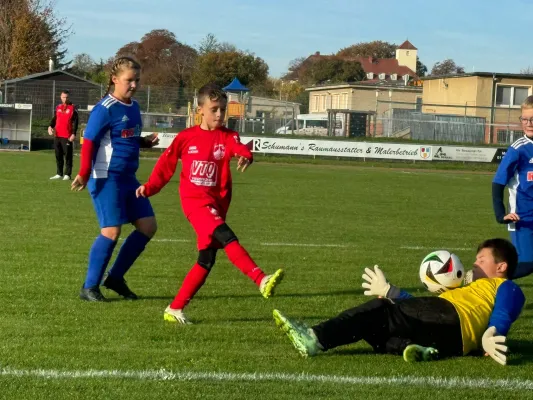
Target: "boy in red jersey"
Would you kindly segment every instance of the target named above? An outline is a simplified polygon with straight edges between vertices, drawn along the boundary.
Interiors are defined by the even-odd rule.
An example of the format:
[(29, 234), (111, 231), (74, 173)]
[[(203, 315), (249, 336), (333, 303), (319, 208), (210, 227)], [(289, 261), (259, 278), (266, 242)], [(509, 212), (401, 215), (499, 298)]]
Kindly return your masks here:
[(165, 310), (164, 317), (166, 321), (189, 324), (183, 310), (204, 283), (215, 262), (218, 249), (223, 248), (230, 261), (254, 282), (258, 286), (263, 297), (267, 298), (272, 295), (277, 284), (282, 280), (284, 272), (281, 268), (271, 275), (267, 275), (259, 268), (239, 242), (235, 234), (225, 222), (226, 216), (231, 202), (232, 186), (230, 163), (232, 157), (239, 157), (237, 169), (244, 172), (253, 160), (252, 152), (241, 143), (238, 133), (230, 130), (223, 126), (228, 96), (217, 86), (209, 83), (200, 89), (198, 95), (198, 109), (202, 117), (201, 125), (189, 128), (181, 132), (159, 159), (147, 183), (137, 188), (137, 196), (148, 197), (155, 195), (167, 184), (174, 174), (179, 159), (183, 160), (180, 178), (180, 197), (184, 213), (197, 234), (198, 259), (186, 277), (175, 299)]

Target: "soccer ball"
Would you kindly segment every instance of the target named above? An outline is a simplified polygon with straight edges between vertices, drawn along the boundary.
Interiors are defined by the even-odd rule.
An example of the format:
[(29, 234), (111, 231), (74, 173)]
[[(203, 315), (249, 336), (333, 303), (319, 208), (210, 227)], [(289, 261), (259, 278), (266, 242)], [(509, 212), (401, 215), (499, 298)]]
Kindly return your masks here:
[(465, 272), (464, 267), (459, 259), (456, 255), (445, 250), (439, 250), (428, 254), (423, 260), (420, 266), (420, 278), (422, 283), (430, 292), (437, 293), (441, 293), (461, 286)]

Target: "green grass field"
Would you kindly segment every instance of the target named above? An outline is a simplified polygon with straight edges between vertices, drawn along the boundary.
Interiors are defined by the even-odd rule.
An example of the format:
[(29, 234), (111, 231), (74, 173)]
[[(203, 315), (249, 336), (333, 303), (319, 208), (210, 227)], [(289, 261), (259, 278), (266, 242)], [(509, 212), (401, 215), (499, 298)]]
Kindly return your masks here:
[[(127, 276), (129, 286), (142, 297), (138, 302), (124, 302), (103, 289), (112, 302), (91, 305), (77, 299), (86, 271), (88, 251), (99, 230), (88, 192), (70, 193), (68, 183), (47, 180), (56, 170), (52, 153), (0, 153), (0, 399), (72, 399), (76, 398), (165, 399), (193, 398), (204, 399), (304, 399), (315, 398), (430, 399), (532, 398), (533, 383), (533, 309), (528, 305), (509, 335), (510, 365), (504, 368), (489, 358), (466, 357), (419, 364), (406, 364), (401, 357), (374, 354), (365, 342), (341, 348), (311, 359), (302, 359), (272, 321), (272, 310), (276, 307), (287, 315), (312, 324), (367, 300), (361, 290), (363, 268), (378, 263), (392, 282), (418, 295), (425, 294), (418, 279), (418, 264), (431, 249), (452, 248), (467, 267), (474, 261), (474, 248), (484, 239), (508, 234), (493, 221), (490, 193), (491, 173), (460, 173), (327, 165), (255, 163), (244, 175), (234, 173), (234, 198), (228, 221), (258, 264), (268, 272), (284, 266), (287, 275), (274, 298), (264, 301), (255, 286), (220, 254), (212, 275), (187, 310), (195, 325), (177, 326), (163, 322), (163, 312), (196, 258), (194, 234), (181, 212), (177, 190), (177, 177), (152, 201), (160, 227), (156, 237)], [(138, 177), (146, 180), (155, 161), (143, 159)], [(520, 281), (527, 298), (533, 294), (532, 278)], [(132, 229), (125, 227), (123, 237)]]

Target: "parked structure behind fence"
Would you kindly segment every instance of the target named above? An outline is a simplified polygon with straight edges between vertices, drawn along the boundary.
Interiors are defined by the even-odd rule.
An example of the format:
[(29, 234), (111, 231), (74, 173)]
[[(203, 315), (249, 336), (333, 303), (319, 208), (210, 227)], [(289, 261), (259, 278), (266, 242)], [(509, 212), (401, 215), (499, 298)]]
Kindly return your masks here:
[(469, 105), (451, 105), (397, 102), (391, 101), (376, 101), (376, 119), (372, 128), (372, 136), (379, 136), (426, 141), (434, 141), (479, 144), (510, 144), (524, 133), (518, 119), (521, 112), (520, 107), (481, 107)]

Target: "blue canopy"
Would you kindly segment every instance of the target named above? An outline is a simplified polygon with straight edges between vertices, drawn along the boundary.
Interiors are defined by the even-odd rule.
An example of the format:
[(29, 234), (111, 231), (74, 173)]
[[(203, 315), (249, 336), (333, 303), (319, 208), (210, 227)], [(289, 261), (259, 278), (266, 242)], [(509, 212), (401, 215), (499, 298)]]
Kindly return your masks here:
[(239, 80), (239, 79), (235, 77), (231, 83), (222, 89), (225, 91), (234, 92), (246, 92), (250, 90), (244, 86)]

